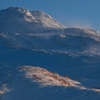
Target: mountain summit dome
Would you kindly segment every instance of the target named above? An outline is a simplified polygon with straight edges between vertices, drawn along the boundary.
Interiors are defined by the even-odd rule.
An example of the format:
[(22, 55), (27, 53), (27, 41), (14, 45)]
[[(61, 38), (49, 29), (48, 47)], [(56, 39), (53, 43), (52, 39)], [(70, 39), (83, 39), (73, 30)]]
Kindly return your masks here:
[(44, 30), (54, 28), (52, 29), (59, 28), (65, 28), (65, 26), (61, 24), (56, 20), (52, 18), (52, 17), (45, 13), (39, 10), (35, 11), (30, 11), (26, 9), (24, 9), (20, 7), (17, 7), (13, 6), (6, 9), (2, 10), (0, 10), (0, 24), (1, 24), (0, 28), (0, 32), (17, 32), (22, 33), (26, 32), (26, 33), (39, 31), (40, 30)]

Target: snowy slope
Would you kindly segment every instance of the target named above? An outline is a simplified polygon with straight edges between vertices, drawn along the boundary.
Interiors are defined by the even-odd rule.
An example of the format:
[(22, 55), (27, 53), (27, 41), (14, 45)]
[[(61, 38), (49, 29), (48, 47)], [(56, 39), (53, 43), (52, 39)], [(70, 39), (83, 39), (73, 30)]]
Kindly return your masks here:
[[(65, 98), (69, 100), (73, 99), (73, 95), (75, 100), (79, 99), (94, 100), (97, 98), (97, 100), (100, 98), (99, 90), (100, 84), (100, 75), (99, 73), (100, 69), (99, 64), (100, 66), (100, 56), (99, 52), (100, 36), (98, 32), (91, 29), (77, 29), (75, 28), (69, 29), (70, 28), (58, 31), (49, 31), (44, 33), (38, 34), (33, 34), (7, 33), (1, 33), (0, 36), (0, 41), (1, 39), (0, 46), (1, 46), (0, 51), (0, 62), (1, 66), (0, 70), (1, 82), (0, 80), (1, 88), (1, 93), (4, 92), (2, 96), (6, 100), (13, 100), (16, 96), (16, 100), (22, 100), (22, 99), (26, 100), (29, 98), (31, 99), (29, 100), (33, 100), (33, 98), (38, 99), (40, 100), (44, 98), (61, 100)], [(37, 75), (38, 79), (44, 73), (40, 71), (41, 72), (34, 73), (34, 67), (32, 67), (32, 65), (41, 67), (51, 71), (52, 72), (56, 72), (59, 77), (66, 76), (70, 77), (71, 80), (75, 80), (80, 83), (80, 85), (73, 87), (64, 87), (60, 86), (63, 85), (57, 81), (59, 80), (53, 79), (54, 83), (52, 85), (49, 80), (37, 81), (35, 80), (33, 74)], [(27, 70), (25, 68), (25, 73), (29, 76), (24, 76), (24, 73), (19, 71), (19, 66), (23, 66), (25, 65), (30, 66), (31, 64), (32, 70), (31, 68)], [(6, 84), (6, 88), (10, 91), (3, 91), (2, 86)], [(47, 79), (51, 79), (51, 77), (47, 76), (44, 75), (43, 77)], [(40, 82), (44, 83), (44, 86), (38, 85), (37, 82), (42, 83)], [(58, 98), (57, 94), (58, 94), (63, 97), (58, 99)], [(46, 91), (51, 91), (46, 94), (45, 96)], [(39, 71), (38, 67), (36, 67), (37, 71)], [(26, 94), (25, 98), (22, 96)], [(51, 93), (52, 91), (52, 95), (51, 97)], [(32, 71), (32, 73), (29, 72)]]
[[(51, 83), (45, 84), (45, 87), (38, 84), (37, 83), (34, 79), (34, 77), (35, 76), (31, 77), (32, 74), (38, 75), (37, 78), (39, 75), (37, 74), (41, 74), (41, 78), (44, 73), (40, 70), (42, 69), (38, 67), (27, 67), (29, 68), (33, 68), (30, 70), (28, 70), (24, 68), (26, 71), (27, 78), (25, 77), (23, 72), (21, 70), (21, 72), (17, 69), (23, 69), (23, 66), (22, 68), (14, 65), (15, 64), (10, 64), (10, 66), (6, 63), (4, 67), (2, 63), (2, 65), (1, 72), (4, 72), (2, 73), (0, 73), (2, 76), (3, 77), (1, 81), (5, 83), (2, 83), (1, 91), (5, 92), (2, 95), (1, 100), (3, 99), (8, 100), (14, 100), (12, 99), (19, 100), (28, 100), (26, 99), (35, 100), (47, 99), (49, 100), (53, 99), (58, 100), (66, 100), (64, 99), (72, 100), (74, 96), (74, 100), (80, 99), (82, 100), (86, 99), (87, 100), (99, 100), (100, 96), (99, 89), (97, 89), (93, 88), (93, 89), (86, 87), (82, 85), (79, 82), (75, 83), (79, 85), (75, 86), (70, 87), (68, 85), (67, 87), (59, 86), (60, 85), (58, 81), (57, 83), (57, 80), (54, 80), (55, 83), (53, 87), (52, 85), (54, 84), (49, 84)], [(51, 78), (53, 81), (53, 78), (51, 77), (47, 77), (47, 76), (42, 79), (47, 79)], [(39, 69), (35, 72), (34, 73), (34, 68)], [(72, 83), (77, 81), (70, 80), (72, 81)], [(58, 75), (59, 77), (57, 78), (62, 78), (62, 77)], [(44, 69), (46, 73), (48, 71)], [(46, 74), (51, 73), (51, 74), (53, 73), (49, 72)], [(52, 86), (48, 86), (48, 84), (51, 85)], [(31, 80), (28, 78), (32, 78), (32, 79)], [(41, 73), (37, 73), (37, 71), (39, 72)], [(47, 82), (45, 83), (49, 82), (45, 80)], [(68, 82), (68, 77), (67, 80)], [(36, 79), (36, 75), (35, 77)], [(66, 79), (65, 77), (64, 79)], [(11, 66), (13, 67), (10, 67)], [(7, 68), (4, 68), (5, 67)], [(8, 71), (5, 71), (6, 70)]]
[(31, 11), (31, 13), (36, 19), (42, 23), (43, 23), (43, 26), (46, 27), (59, 28), (67, 28), (65, 26), (61, 24), (56, 20), (55, 20), (49, 15), (39, 10), (35, 11)]
[(15, 48), (19, 48), (30, 49), (34, 51), (35, 50), (37, 50), (47, 52), (56, 52), (68, 54), (75, 55), (90, 55), (88, 56), (93, 55), (100, 55), (100, 46), (99, 48), (100, 42), (100, 33), (98, 31), (90, 29), (71, 28), (66, 28), (66, 29), (54, 31), (47, 31), (43, 33), (34, 34), (34, 33), (23, 34), (15, 33), (1, 33), (0, 36), (8, 41), (8, 44), (14, 47)]
[[(60, 24), (48, 15), (41, 11), (29, 11), (22, 8), (16, 7), (11, 7), (0, 11), (0, 25), (1, 23), (0, 30), (0, 100), (67, 100), (100, 100), (100, 34), (97, 30), (85, 28), (64, 28), (64, 26)], [(34, 25), (34, 30), (33, 28)]]

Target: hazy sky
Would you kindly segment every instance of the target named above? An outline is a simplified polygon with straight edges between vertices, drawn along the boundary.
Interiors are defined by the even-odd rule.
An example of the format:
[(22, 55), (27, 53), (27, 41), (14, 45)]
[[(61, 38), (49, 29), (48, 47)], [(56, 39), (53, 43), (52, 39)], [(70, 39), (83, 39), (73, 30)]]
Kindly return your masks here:
[(12, 6), (17, 6), (22, 7), (26, 9), (33, 10), (41, 10), (52, 16), (54, 18), (58, 20), (63, 24), (67, 26), (73, 26), (78, 27), (76, 26), (90, 27), (94, 28), (100, 31), (100, 0), (0, 0), (0, 9), (2, 9)]

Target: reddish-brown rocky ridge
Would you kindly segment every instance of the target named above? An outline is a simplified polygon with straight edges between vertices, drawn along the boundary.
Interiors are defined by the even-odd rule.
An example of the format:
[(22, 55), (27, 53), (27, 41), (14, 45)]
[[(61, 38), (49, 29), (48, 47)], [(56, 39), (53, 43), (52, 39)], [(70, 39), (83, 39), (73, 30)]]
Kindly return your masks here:
[(68, 86), (72, 86), (76, 84), (79, 84), (79, 82), (72, 80), (67, 76), (60, 76), (59, 74), (55, 73), (53, 73), (43, 68), (30, 66), (24, 66), (20, 68), (21, 71), (25, 71), (25, 75), (27, 78), (31, 78), (36, 81), (39, 82), (40, 82), (44, 85), (48, 85), (61, 86), (66, 86), (64, 87)]

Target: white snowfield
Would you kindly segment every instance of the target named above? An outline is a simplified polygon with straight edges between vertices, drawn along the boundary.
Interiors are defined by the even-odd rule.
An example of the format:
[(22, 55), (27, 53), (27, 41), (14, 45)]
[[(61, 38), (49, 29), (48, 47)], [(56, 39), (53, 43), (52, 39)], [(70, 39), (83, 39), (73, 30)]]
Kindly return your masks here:
[(54, 19), (49, 15), (39, 10), (35, 11), (31, 11), (24, 9), (20, 7), (10, 7), (0, 11), (0, 100), (100, 100), (100, 32), (94, 29), (86, 28), (67, 28)]

